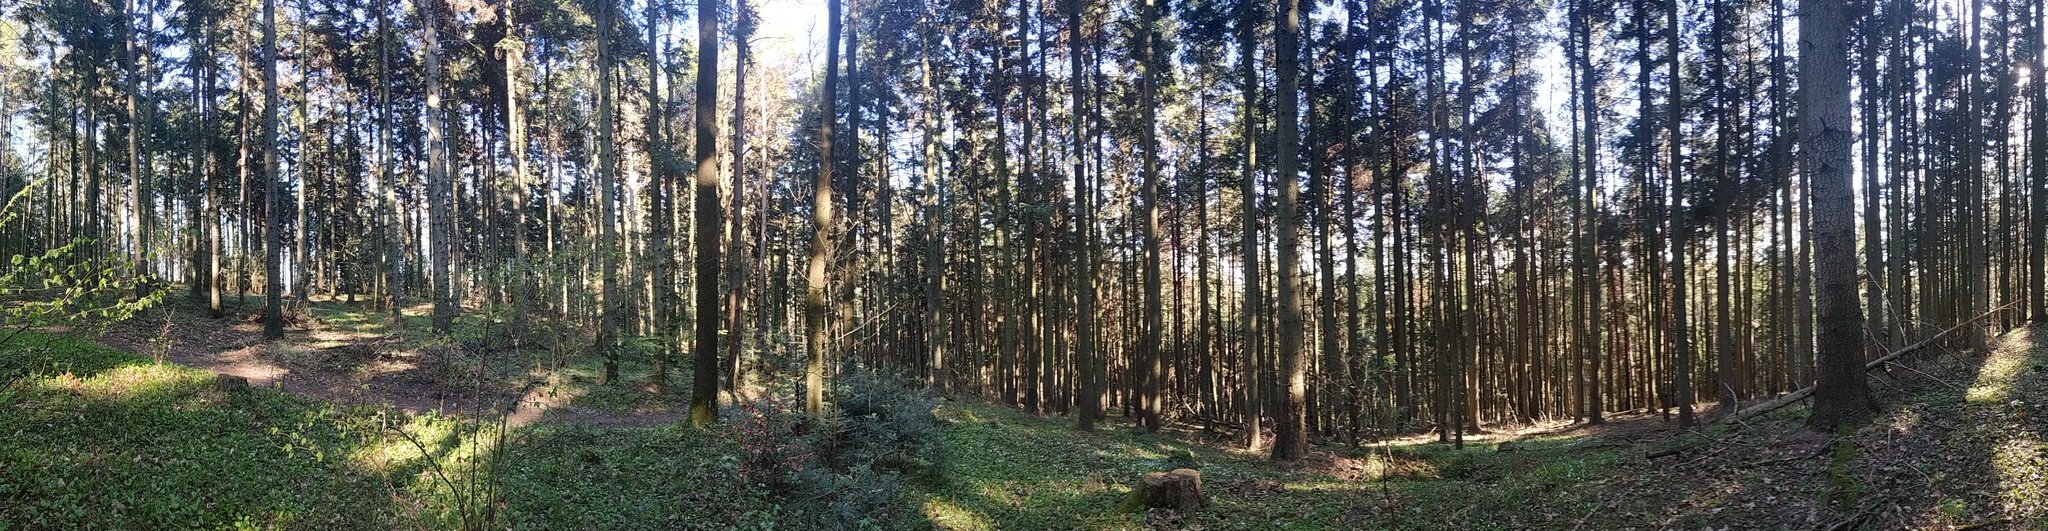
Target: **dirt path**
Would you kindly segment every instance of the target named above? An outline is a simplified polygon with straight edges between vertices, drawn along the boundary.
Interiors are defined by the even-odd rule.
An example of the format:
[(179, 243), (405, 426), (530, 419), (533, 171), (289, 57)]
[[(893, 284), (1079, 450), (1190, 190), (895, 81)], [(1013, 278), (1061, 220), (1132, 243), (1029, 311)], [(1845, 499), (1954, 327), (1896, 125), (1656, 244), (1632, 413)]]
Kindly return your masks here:
[(224, 375), (243, 377), (251, 386), (275, 388), (304, 398), (350, 405), (388, 406), (413, 415), (431, 413), (484, 419), (507, 410), (507, 424), (517, 427), (545, 421), (605, 428), (639, 428), (675, 422), (683, 416), (662, 412), (619, 413), (571, 404), (579, 390), (550, 375), (533, 370), (512, 382), (494, 378), (470, 378), (394, 336), (358, 333), (328, 326), (305, 314), (294, 314), (288, 321), (286, 339), (274, 343), (261, 340), (261, 325), (248, 315), (233, 315), (220, 319), (207, 318), (202, 310), (173, 302), (167, 315), (158, 312), (110, 327), (100, 340), (105, 345)]

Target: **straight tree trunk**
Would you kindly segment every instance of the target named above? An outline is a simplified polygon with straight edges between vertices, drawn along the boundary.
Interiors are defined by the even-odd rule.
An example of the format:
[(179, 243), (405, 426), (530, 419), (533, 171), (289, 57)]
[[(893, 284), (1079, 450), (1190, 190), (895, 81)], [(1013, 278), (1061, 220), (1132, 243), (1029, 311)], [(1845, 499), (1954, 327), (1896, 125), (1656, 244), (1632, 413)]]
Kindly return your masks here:
[[(676, 154), (664, 137), (662, 124), (667, 118), (667, 106), (660, 93), (661, 67), (661, 44), (658, 31), (665, 24), (661, 6), (654, 0), (647, 0), (647, 44), (649, 55), (645, 97), (647, 106), (644, 118), (645, 154), (648, 159), (649, 175), (641, 196), (647, 210), (647, 225), (643, 245), (647, 255), (644, 260), (652, 291), (649, 307), (659, 348), (652, 361), (653, 379), (657, 386), (667, 386), (669, 368), (676, 352), (681, 350), (678, 312), (681, 294), (676, 289), (676, 256), (681, 248), (672, 236), (677, 217), (672, 207), (674, 195), (679, 195)], [(716, 62), (716, 46), (714, 41), (711, 54), (700, 54), (700, 86), (703, 62)], [(715, 324), (716, 311), (697, 313), (699, 322), (709, 321)], [(700, 116), (716, 102), (697, 104)], [(699, 257), (706, 247), (701, 240), (697, 240)], [(697, 421), (697, 411), (693, 404), (692, 413), (693, 424)], [(693, 386), (693, 397), (700, 391)], [(710, 77), (715, 85), (715, 71)], [(702, 127), (705, 121), (698, 120), (698, 126)], [(703, 370), (692, 376), (701, 377)]]
[(437, 16), (440, 8), (440, 0), (421, 0), (421, 11), (424, 17), (423, 31), (426, 47), (424, 51), (427, 81), (428, 176), (427, 189), (431, 206), (428, 210), (430, 235), (433, 241), (430, 250), (434, 296), (432, 327), (437, 335), (449, 335), (458, 312), (450, 267), (456, 244), (451, 240), (454, 236), (451, 226), (455, 206), (449, 181), (445, 136), (445, 114), (442, 107), (441, 71)]
[(1243, 277), (1244, 295), (1244, 310), (1239, 319), (1244, 329), (1244, 345), (1239, 372), (1243, 381), (1246, 424), (1249, 435), (1248, 448), (1254, 450), (1262, 445), (1263, 391), (1260, 377), (1261, 342), (1263, 309), (1257, 233), (1257, 135), (1256, 122), (1260, 76), (1254, 64), (1257, 47), (1254, 40), (1257, 14), (1254, 0), (1239, 0), (1237, 9), (1239, 13), (1240, 72), (1243, 77), (1243, 100), (1240, 105), (1242, 114), (1243, 164), (1241, 173)]
[(383, 190), (382, 197), (387, 216), (381, 231), (384, 240), (386, 284), (392, 330), (404, 330), (405, 259), (403, 221), (406, 215), (397, 198), (397, 190), (401, 187), (393, 170), (392, 143), (392, 108), (390, 100), (391, 38), (395, 36), (391, 31), (388, 19), (389, 6), (380, 2), (378, 6), (379, 76), (378, 88), (379, 108), (379, 183)]
[(737, 0), (735, 4), (734, 40), (735, 50), (734, 72), (735, 84), (732, 124), (731, 167), (733, 177), (728, 218), (730, 229), (726, 258), (728, 279), (727, 326), (731, 341), (727, 343), (727, 389), (730, 399), (738, 401), (737, 392), (742, 376), (742, 355), (745, 295), (750, 285), (747, 260), (741, 259), (748, 254), (746, 239), (743, 234), (745, 225), (746, 151), (745, 97), (747, 69), (750, 61), (750, 40), (752, 36), (753, 12), (746, 0)]
[(1287, 382), (1281, 410), (1276, 420), (1274, 446), (1270, 456), (1278, 461), (1302, 458), (1307, 454), (1306, 398), (1307, 392), (1307, 359), (1301, 354), (1304, 335), (1297, 281), (1299, 256), (1298, 218), (1299, 172), (1298, 88), (1299, 84), (1299, 1), (1281, 0), (1276, 27), (1276, 66), (1278, 87), (1276, 91), (1278, 183), (1281, 189), (1277, 214), (1279, 333), (1277, 354)]
[[(147, 169), (143, 163), (141, 130), (144, 126), (140, 114), (140, 79), (134, 21), (137, 10), (137, 0), (125, 0), (121, 14), (121, 27), (124, 43), (123, 65), (126, 71), (126, 94), (128, 171), (130, 181), (129, 194), (131, 221), (134, 274), (144, 276), (151, 275), (147, 244), (149, 218), (146, 196)], [(271, 16), (266, 10), (266, 39), (273, 37), (275, 29), (267, 26)], [(275, 9), (267, 3), (265, 9)]]
[(831, 241), (833, 228), (832, 168), (833, 128), (836, 113), (834, 108), (838, 79), (838, 44), (841, 21), (839, 0), (826, 0), (828, 16), (826, 75), (822, 89), (819, 132), (820, 166), (814, 185), (813, 215), (814, 219), (812, 247), (808, 263), (805, 312), (808, 361), (806, 365), (806, 413), (820, 416), (824, 411), (826, 316), (826, 300), (827, 266), (832, 257)]
[[(2028, 254), (2029, 314), (2033, 321), (2048, 319), (2048, 83), (2037, 82), (2029, 83), (2030, 114), (2029, 181), (2030, 214)], [(2033, 11), (2032, 26), (2031, 68), (2033, 72), (2048, 72), (2048, 38), (2043, 37), (2042, 32), (2048, 25), (2048, 2), (2035, 0), (2030, 4)], [(1883, 316), (1873, 314), (1870, 319), (1880, 320)]]
[(601, 256), (601, 287), (598, 304), (600, 327), (594, 347), (604, 358), (600, 384), (611, 385), (617, 378), (618, 368), (620, 315), (624, 310), (619, 285), (619, 255), (623, 253), (618, 241), (615, 209), (618, 181), (613, 142), (614, 120), (614, 96), (612, 92), (612, 54), (610, 43), (613, 23), (614, 0), (601, 0), (597, 10), (598, 125), (598, 204), (595, 223), (598, 234), (597, 251)]
[(1818, 379), (1813, 410), (1806, 423), (1808, 429), (1832, 434), (1839, 426), (1860, 424), (1876, 410), (1864, 377), (1862, 318), (1856, 291), (1851, 152), (1851, 124), (1847, 56), (1848, 26), (1862, 14), (1842, 0), (1809, 0), (1803, 3), (1799, 37), (1799, 152), (1814, 193), (1815, 272), (1818, 290)]
[(1581, 415), (1591, 424), (1603, 424), (1604, 402), (1601, 389), (1602, 339), (1604, 316), (1599, 239), (1598, 161), (1600, 140), (1599, 117), (1602, 110), (1598, 93), (1600, 83), (1599, 72), (1593, 60), (1594, 36), (1590, 0), (1581, 0), (1574, 5), (1580, 33), (1580, 110), (1583, 114), (1584, 186), (1585, 224), (1583, 229), (1581, 282), (1585, 282), (1590, 320), (1586, 325), (1585, 343), (1582, 350), (1586, 363), (1586, 376), (1581, 395)]
[(696, 149), (697, 153), (695, 210), (696, 276), (697, 312), (691, 407), (692, 423), (701, 426), (717, 419), (716, 400), (719, 320), (715, 318), (719, 311), (719, 274), (718, 235), (721, 219), (716, 145), (717, 49), (717, 5), (714, 0), (698, 0), (699, 58), (696, 88)]
[(1096, 303), (1095, 264), (1091, 251), (1093, 211), (1089, 203), (1093, 191), (1087, 184), (1085, 173), (1085, 149), (1090, 139), (1086, 125), (1083, 104), (1086, 87), (1082, 66), (1082, 18), (1088, 5), (1087, 0), (1067, 0), (1066, 5), (1068, 12), (1069, 48), (1073, 141), (1069, 147), (1072, 166), (1075, 235), (1073, 249), (1073, 282), (1076, 290), (1075, 349), (1079, 388), (1077, 428), (1083, 431), (1094, 431), (1096, 419), (1102, 415), (1100, 382), (1106, 377), (1095, 350)]
[(1682, 157), (1683, 87), (1681, 72), (1682, 43), (1679, 27), (1681, 3), (1677, 0), (1669, 0), (1667, 5), (1666, 36), (1669, 89), (1666, 108), (1668, 187), (1672, 195), (1670, 270), (1672, 286), (1672, 347), (1675, 353), (1674, 391), (1680, 407), (1680, 426), (1689, 427), (1694, 425), (1691, 387), (1693, 354), (1688, 325), (1687, 270), (1686, 255), (1690, 231), (1689, 215), (1682, 208), (1684, 201), (1679, 192), (1683, 178), (1683, 161)]
[(280, 237), (282, 221), (277, 201), (280, 194), (277, 167), (278, 122), (277, 63), (275, 0), (263, 0), (263, 50), (264, 110), (262, 142), (264, 143), (263, 170), (266, 218), (265, 231), (266, 302), (263, 319), (264, 323), (263, 338), (273, 340), (282, 339), (284, 335), (284, 318), (282, 309), (281, 274), (281, 252)]
[(1159, 196), (1160, 178), (1156, 115), (1157, 70), (1161, 67), (1155, 53), (1157, 47), (1159, 12), (1158, 0), (1143, 0), (1139, 50), (1141, 130), (1143, 211), (1140, 215), (1143, 225), (1143, 303), (1144, 320), (1140, 332), (1138, 360), (1140, 375), (1140, 396), (1141, 424), (1146, 431), (1153, 432), (1163, 428), (1163, 414), (1159, 400), (1159, 391), (1164, 374), (1162, 367), (1162, 297)]

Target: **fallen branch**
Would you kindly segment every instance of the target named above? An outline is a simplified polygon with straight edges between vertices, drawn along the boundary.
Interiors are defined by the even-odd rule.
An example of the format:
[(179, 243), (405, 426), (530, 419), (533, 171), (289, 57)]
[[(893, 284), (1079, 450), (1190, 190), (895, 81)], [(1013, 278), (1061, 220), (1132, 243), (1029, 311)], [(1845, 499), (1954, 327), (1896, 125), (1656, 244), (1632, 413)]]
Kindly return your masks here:
[(1963, 390), (1963, 388), (1953, 383), (1941, 379), (1899, 363), (1887, 360), (1886, 364), (1920, 375), (1930, 380), (1944, 385), (1956, 390)]
[[(1934, 344), (1944, 336), (1969, 324), (1999, 313), (2017, 304), (2017, 300), (1954, 325), (1918, 342), (1882, 356), (1865, 364), (1866, 371), (1881, 367), (1904, 355), (1926, 348)], [(1808, 386), (1778, 398), (1756, 404), (1738, 411), (1723, 419), (1722, 422), (1738, 421), (1760, 415), (1799, 401), (1811, 396), (1815, 389), (1815, 386)]]
[(1663, 457), (1673, 456), (1696, 448), (1705, 444), (1705, 442), (1693, 444), (1684, 445), (1647, 454), (1646, 458), (1652, 460)]

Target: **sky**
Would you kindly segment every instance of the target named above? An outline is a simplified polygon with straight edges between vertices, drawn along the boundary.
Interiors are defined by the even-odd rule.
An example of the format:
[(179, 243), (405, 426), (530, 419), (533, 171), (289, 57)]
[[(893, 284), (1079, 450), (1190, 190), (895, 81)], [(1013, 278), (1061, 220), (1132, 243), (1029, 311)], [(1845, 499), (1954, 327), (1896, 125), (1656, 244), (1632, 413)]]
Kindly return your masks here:
[(751, 0), (757, 12), (756, 37), (754, 43), (757, 59), (762, 64), (804, 68), (803, 72), (813, 71), (809, 66), (822, 60), (814, 57), (821, 50), (826, 28), (826, 7), (823, 0)]

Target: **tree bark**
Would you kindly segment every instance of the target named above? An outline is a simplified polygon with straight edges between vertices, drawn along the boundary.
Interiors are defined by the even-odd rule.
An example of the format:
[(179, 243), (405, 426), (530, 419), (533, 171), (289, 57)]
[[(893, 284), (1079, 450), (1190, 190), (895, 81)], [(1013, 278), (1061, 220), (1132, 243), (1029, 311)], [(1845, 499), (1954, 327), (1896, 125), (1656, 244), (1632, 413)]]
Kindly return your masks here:
[(263, 0), (263, 51), (264, 111), (262, 141), (264, 145), (262, 178), (264, 179), (266, 220), (265, 225), (265, 239), (266, 300), (263, 335), (265, 339), (275, 340), (284, 338), (284, 318), (282, 309), (281, 256), (280, 236), (282, 221), (277, 202), (280, 194), (277, 167), (278, 122), (277, 63), (275, 0)]
[(1815, 387), (1815, 406), (1805, 425), (1815, 431), (1832, 432), (1840, 426), (1860, 424), (1876, 410), (1866, 385), (1863, 368), (1863, 316), (1857, 300), (1853, 214), (1850, 111), (1847, 56), (1847, 26), (1861, 14), (1842, 0), (1809, 0), (1802, 4), (1799, 45), (1799, 135), (1802, 172), (1808, 175), (1813, 193), (1815, 250), (1814, 263), (1817, 287), (1818, 382)]
[(819, 132), (820, 160), (819, 172), (814, 183), (813, 215), (814, 219), (812, 244), (807, 273), (805, 316), (808, 360), (806, 366), (806, 412), (816, 416), (824, 413), (826, 300), (827, 266), (832, 257), (831, 240), (833, 233), (833, 125), (836, 113), (834, 109), (838, 82), (838, 45), (841, 21), (839, 0), (826, 0), (828, 16), (826, 75), (822, 89)]
[(698, 0), (699, 58), (696, 85), (696, 172), (695, 223), (697, 312), (691, 407), (692, 424), (701, 426), (717, 419), (716, 401), (718, 343), (719, 263), (718, 243), (721, 216), (718, 192), (721, 185), (717, 171), (716, 137), (718, 133), (716, 115), (717, 81), (717, 0)]
[(1298, 88), (1299, 84), (1299, 1), (1281, 0), (1276, 25), (1276, 66), (1278, 87), (1276, 91), (1277, 175), (1280, 192), (1277, 216), (1279, 334), (1277, 354), (1287, 380), (1281, 410), (1276, 420), (1274, 445), (1270, 456), (1277, 460), (1290, 460), (1304, 457), (1308, 451), (1306, 419), (1307, 359), (1301, 354), (1304, 335), (1297, 281), (1299, 256), (1298, 218), (1299, 172)]

